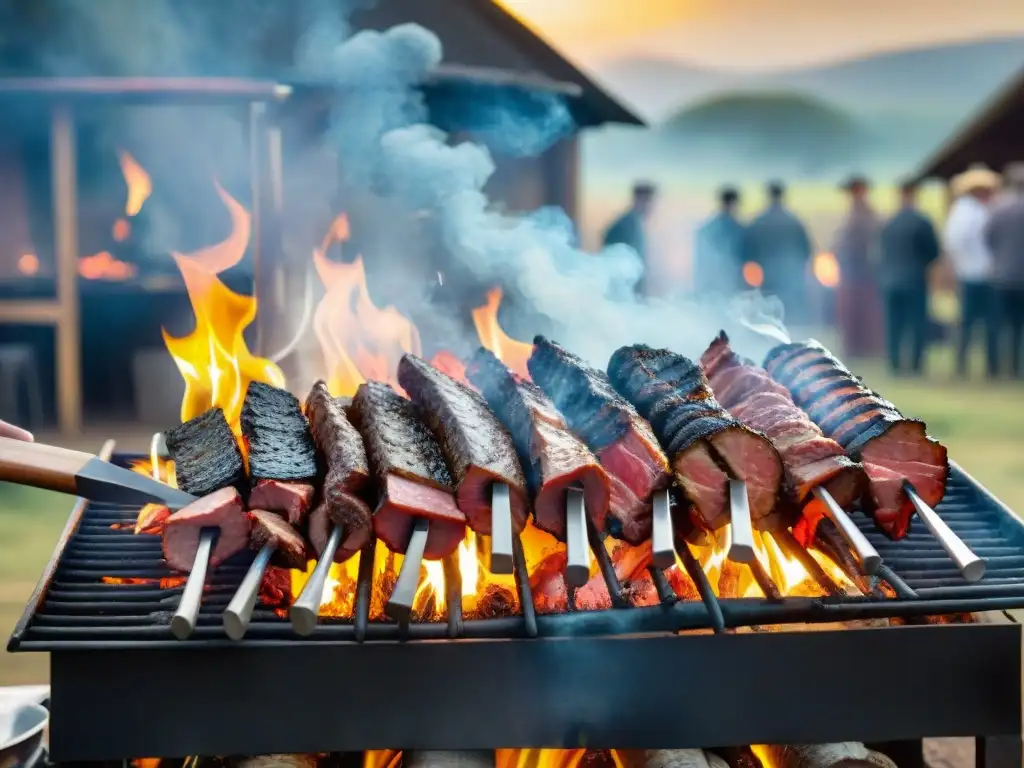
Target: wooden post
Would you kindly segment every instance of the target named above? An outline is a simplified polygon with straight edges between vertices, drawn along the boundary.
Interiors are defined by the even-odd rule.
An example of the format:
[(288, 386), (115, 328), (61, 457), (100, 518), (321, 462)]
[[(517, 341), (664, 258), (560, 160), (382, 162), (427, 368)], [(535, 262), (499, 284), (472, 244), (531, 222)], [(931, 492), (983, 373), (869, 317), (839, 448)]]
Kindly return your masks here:
[(560, 206), (578, 226), (579, 202), (578, 198), (579, 180), (579, 141), (577, 135), (572, 135), (554, 145), (543, 155), (546, 204)]
[(58, 422), (61, 432), (66, 435), (78, 434), (81, 429), (81, 346), (78, 286), (77, 169), (75, 127), (71, 109), (66, 105), (56, 105), (51, 116), (51, 161), (57, 300), (58, 309), (55, 326)]

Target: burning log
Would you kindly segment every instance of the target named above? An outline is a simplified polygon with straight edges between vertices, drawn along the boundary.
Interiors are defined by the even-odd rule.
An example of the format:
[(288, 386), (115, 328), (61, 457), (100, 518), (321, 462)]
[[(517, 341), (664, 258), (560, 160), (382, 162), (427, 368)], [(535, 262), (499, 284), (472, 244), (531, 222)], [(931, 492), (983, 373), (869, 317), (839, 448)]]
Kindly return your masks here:
[(511, 574), (513, 570), (512, 540), (525, 526), (529, 505), (525, 479), (512, 438), (488, 407), (480, 394), (429, 365), (426, 361), (410, 354), (404, 354), (398, 366), (398, 381), (419, 407), (425, 422), (437, 440), (454, 478), (458, 503), (469, 525), (477, 534), (491, 536), (490, 571), (497, 574)]
[(897, 768), (896, 764), (887, 756), (869, 749), (863, 743), (855, 742), (838, 743), (815, 745), (767, 745), (755, 747), (754, 751), (761, 759), (762, 764), (774, 768)]
[(684, 750), (640, 750), (620, 751), (619, 754), (625, 764), (625, 768), (728, 768), (728, 764), (718, 755), (699, 749), (688, 749)]
[(405, 751), (403, 755), (403, 768), (495, 768), (495, 757), (493, 751)]
[(316, 768), (318, 764), (317, 756), (312, 754), (273, 754), (260, 756), (247, 757), (237, 762), (237, 768)]

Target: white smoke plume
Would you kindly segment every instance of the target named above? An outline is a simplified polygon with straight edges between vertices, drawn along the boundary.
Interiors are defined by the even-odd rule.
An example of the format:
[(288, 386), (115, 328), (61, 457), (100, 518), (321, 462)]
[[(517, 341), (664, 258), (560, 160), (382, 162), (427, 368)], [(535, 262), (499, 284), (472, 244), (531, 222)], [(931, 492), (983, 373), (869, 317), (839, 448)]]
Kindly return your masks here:
[[(721, 327), (736, 328), (740, 316), (721, 301), (709, 302), (635, 298), (635, 287), (642, 274), (641, 260), (632, 249), (618, 245), (595, 255), (578, 250), (570, 227), (552, 215), (508, 216), (493, 210), (483, 190), (495, 167), (487, 148), (473, 142), (449, 143), (448, 136), (427, 124), (426, 111), (417, 88), (442, 60), (441, 43), (431, 31), (415, 25), (401, 25), (384, 32), (363, 31), (326, 49), (322, 37), (305, 49), (302, 64), (314, 74), (335, 79), (346, 95), (332, 122), (332, 139), (350, 190), (368, 189), (410, 217), (420, 217), (444, 252), (485, 284), (500, 284), (524, 297), (563, 343), (602, 367), (617, 346), (641, 341), (698, 357)], [(777, 309), (747, 296), (745, 306), (780, 328)], [(415, 260), (415, 245), (406, 255)]]

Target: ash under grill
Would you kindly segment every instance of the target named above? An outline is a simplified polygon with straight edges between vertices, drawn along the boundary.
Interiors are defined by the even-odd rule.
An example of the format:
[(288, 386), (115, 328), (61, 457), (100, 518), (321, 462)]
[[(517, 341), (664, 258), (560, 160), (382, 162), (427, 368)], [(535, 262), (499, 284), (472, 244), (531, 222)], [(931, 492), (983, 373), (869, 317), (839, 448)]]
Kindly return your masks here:
[[(935, 539), (922, 526), (900, 542), (892, 542), (874, 530), (871, 520), (859, 514), (854, 517), (885, 560), (880, 574), (895, 590), (896, 596), (759, 599), (718, 599), (707, 589), (703, 601), (679, 601), (656, 572), (662, 605), (640, 608), (624, 607), (535, 617), (528, 606), (527, 615), (495, 619), (413, 623), (407, 630), (408, 638), (562, 636), (737, 627), (765, 624), (921, 616), (1024, 607), (1024, 527), (1010, 511), (958, 467), (953, 467), (946, 497), (937, 512), (989, 566), (983, 581), (968, 585)], [(89, 503), (82, 508), (79, 522), (55, 554), (55, 568), (38, 604), (31, 606), (11, 639), (9, 650), (46, 650), (174, 643), (169, 624), (184, 588), (183, 579), (163, 565), (160, 536), (134, 534), (137, 508)], [(246, 551), (209, 573), (196, 631), (187, 643), (226, 639), (221, 617), (254, 556)], [(407, 632), (394, 622), (364, 622), (357, 621), (323, 618), (310, 641), (401, 639)], [(244, 643), (297, 639), (289, 622), (272, 608), (257, 605)], [(695, 562), (690, 574), (699, 587), (701, 576)], [(135, 457), (119, 456), (114, 461), (126, 465)], [(130, 583), (104, 583), (114, 577)], [(528, 589), (520, 602), (529, 603)]]

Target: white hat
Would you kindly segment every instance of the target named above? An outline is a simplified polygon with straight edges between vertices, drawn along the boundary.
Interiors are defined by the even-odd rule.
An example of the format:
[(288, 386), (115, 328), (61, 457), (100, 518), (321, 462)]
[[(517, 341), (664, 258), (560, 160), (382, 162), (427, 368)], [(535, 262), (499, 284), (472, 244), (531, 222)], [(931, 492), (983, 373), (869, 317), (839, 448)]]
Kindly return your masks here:
[(1001, 184), (1001, 176), (983, 165), (973, 165), (966, 170), (951, 179), (950, 186), (951, 190), (956, 197), (978, 189), (993, 190), (998, 189)]

